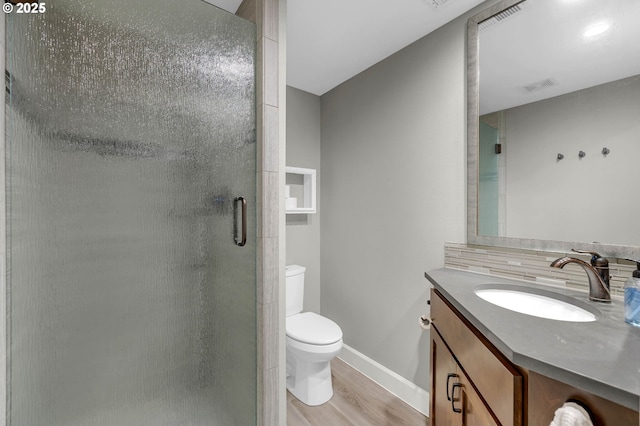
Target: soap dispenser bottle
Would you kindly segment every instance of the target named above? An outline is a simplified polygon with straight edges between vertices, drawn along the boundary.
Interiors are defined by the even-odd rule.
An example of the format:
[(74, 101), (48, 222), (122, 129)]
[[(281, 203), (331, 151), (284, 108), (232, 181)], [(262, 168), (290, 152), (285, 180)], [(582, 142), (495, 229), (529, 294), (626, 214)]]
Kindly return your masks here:
[(624, 291), (624, 304), (625, 314), (624, 312), (625, 322), (640, 328), (640, 261), (632, 260), (636, 262), (636, 269), (630, 278), (625, 282)]

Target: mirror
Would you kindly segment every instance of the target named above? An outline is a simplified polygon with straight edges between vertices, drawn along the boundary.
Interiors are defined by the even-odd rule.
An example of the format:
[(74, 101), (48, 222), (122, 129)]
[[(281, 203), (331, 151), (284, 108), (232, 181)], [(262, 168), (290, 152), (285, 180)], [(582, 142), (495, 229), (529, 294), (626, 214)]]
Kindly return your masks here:
[(576, 248), (600, 251), (604, 256), (638, 257), (640, 234), (636, 228), (640, 202), (635, 186), (640, 180), (640, 49), (639, 2), (632, 0), (504, 0), (468, 20), (467, 136), (468, 140), (468, 242), (472, 244), (560, 251)]

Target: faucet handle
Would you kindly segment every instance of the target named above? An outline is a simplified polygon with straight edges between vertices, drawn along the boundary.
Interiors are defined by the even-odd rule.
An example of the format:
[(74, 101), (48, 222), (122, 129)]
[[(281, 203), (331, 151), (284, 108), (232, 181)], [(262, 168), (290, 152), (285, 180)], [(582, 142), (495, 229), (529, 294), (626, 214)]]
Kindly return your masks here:
[(570, 249), (574, 252), (582, 254), (589, 254), (592, 256), (591, 259), (591, 265), (595, 267), (595, 266), (602, 267), (607, 267), (608, 263), (607, 259), (603, 257), (599, 254), (597, 252), (580, 250), (576, 249)]
[(597, 258), (602, 256), (600, 255), (596, 252), (581, 250), (571, 248), (573, 249), (570, 249), (574, 252), (582, 254), (591, 254), (592, 256)]

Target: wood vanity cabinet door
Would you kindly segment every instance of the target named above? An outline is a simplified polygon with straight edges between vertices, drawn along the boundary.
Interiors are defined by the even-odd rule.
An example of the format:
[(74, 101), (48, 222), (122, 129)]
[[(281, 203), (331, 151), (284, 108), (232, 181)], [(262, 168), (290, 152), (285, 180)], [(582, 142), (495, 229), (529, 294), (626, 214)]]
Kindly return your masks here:
[(448, 394), (450, 397), (452, 385), (458, 382), (456, 377), (449, 378), (450, 373), (457, 376), (458, 367), (455, 360), (442, 340), (435, 329), (432, 329), (430, 333), (431, 337), (431, 371), (430, 420), (432, 426), (462, 425), (462, 416), (452, 410), (451, 402), (447, 398)]
[[(436, 330), (432, 328), (431, 335), (431, 394), (430, 417), (432, 426), (464, 425), (469, 426), (492, 426), (497, 424), (466, 376), (460, 368), (449, 350), (446, 346)], [(456, 412), (454, 408), (461, 411)]]
[[(462, 394), (462, 424), (466, 426), (498, 426), (498, 423), (494, 419), (486, 406), (477, 393), (464, 373), (460, 372), (460, 382)], [(458, 397), (457, 391), (455, 397)]]

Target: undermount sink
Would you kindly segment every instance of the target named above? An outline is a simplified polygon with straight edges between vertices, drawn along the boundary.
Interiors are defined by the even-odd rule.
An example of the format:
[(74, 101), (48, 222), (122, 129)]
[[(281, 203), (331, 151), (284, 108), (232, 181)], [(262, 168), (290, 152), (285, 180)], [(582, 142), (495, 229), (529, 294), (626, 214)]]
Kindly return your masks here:
[(571, 297), (536, 288), (529, 288), (500, 284), (487, 284), (476, 287), (475, 291), (476, 295), (488, 302), (506, 309), (527, 315), (559, 321), (578, 322), (596, 322), (598, 311), (587, 304)]

